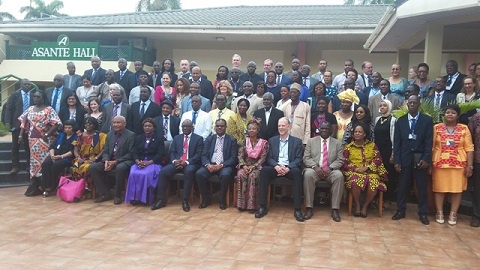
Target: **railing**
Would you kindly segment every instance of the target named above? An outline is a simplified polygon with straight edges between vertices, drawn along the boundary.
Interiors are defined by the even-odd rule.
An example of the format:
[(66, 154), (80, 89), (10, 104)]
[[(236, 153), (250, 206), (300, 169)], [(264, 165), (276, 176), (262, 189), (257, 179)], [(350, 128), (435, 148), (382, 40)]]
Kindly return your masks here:
[[(144, 63), (150, 65), (156, 60), (156, 49), (148, 50), (149, 51), (133, 46), (133, 42), (128, 45), (99, 45), (99, 56), (102, 60), (107, 61), (116, 61), (120, 58), (124, 58), (129, 61), (133, 61), (140, 60)], [(6, 42), (6, 59), (13, 60), (30, 60), (32, 53), (31, 45), (10, 45), (8, 39)]]
[[(14, 75), (11, 74), (0, 77), (0, 103), (1, 119), (3, 123), (3, 110), (4, 104), (6, 104), (8, 98), (11, 92), (15, 91), (19, 86), (17, 86), (17, 83), (22, 79)], [(31, 82), (32, 86), (32, 90), (34, 89), (38, 89), (38, 86)], [(7, 82), (6, 86), (3, 82)]]

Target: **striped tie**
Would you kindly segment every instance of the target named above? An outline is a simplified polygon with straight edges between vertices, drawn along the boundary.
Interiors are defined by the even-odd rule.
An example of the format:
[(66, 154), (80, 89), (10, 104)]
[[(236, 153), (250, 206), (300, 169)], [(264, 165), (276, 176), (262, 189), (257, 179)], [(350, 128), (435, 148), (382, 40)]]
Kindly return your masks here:
[(323, 144), (322, 165), (321, 164), (322, 169), (326, 169), (328, 166), (328, 156), (327, 141), (325, 138), (323, 141)]

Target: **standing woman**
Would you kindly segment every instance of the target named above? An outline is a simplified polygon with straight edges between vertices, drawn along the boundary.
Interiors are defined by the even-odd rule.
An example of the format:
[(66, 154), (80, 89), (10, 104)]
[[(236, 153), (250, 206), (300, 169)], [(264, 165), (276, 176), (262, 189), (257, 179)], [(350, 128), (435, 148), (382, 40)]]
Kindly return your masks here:
[(444, 119), (444, 123), (435, 124), (434, 129), (433, 163), (432, 172), (433, 187), (436, 209), (436, 223), (444, 224), (443, 206), (446, 193), (450, 193), (451, 204), (451, 208), (448, 220), (448, 225), (455, 225), (457, 220), (457, 212), (460, 204), (462, 193), (467, 187), (467, 178), (471, 176), (473, 172), (473, 166), (474, 148), (470, 131), (466, 125), (457, 123), (460, 113), (459, 105), (451, 104), (446, 107)]
[(214, 98), (211, 110), (217, 109), (216, 104), (216, 95), (221, 94), (225, 96), (226, 100), (226, 104), (225, 108), (230, 109), (231, 109), (232, 102), (234, 98), (234, 92), (232, 86), (228, 80), (222, 80), (217, 83), (215, 98)]
[(86, 111), (88, 108), (88, 102), (91, 96), (92, 98), (97, 92), (97, 86), (93, 86), (91, 83), (91, 78), (87, 75), (83, 75), (82, 78), (82, 83), (84, 84), (76, 89), (76, 94), (80, 100), (81, 104), (84, 108)]
[(77, 125), (75, 126), (82, 128), (84, 125), (84, 120), (86, 112), (77, 96), (74, 92), (71, 92), (67, 94), (66, 103), (68, 104), (62, 108), (59, 113), (59, 117), (62, 123), (65, 123), (67, 119), (68, 120), (74, 120), (75, 121)]
[(173, 87), (178, 78), (178, 76), (175, 72), (174, 62), (170, 59), (165, 59), (162, 64), (161, 72), (160, 73), (162, 74), (166, 72), (170, 74), (170, 81), (169, 83), (171, 87)]
[[(465, 76), (463, 80), (463, 86), (461, 92), (457, 94), (456, 100), (457, 104), (465, 103), (473, 101), (480, 99), (480, 95), (478, 93), (478, 89), (476, 89), (475, 84), (476, 86), (476, 81), (473, 77), (469, 76)], [(469, 118), (470, 118), (476, 113), (476, 109), (475, 109), (468, 111), (460, 115), (459, 120), (460, 123), (464, 124), (468, 124), (469, 122)]]
[(154, 98), (154, 102), (160, 105), (163, 101), (167, 100), (171, 100), (172, 104), (176, 104), (177, 94), (175, 88), (170, 85), (172, 80), (172, 75), (168, 72), (163, 72), (162, 75), (162, 85), (157, 86), (155, 90)]
[(327, 111), (327, 107), (329, 103), (329, 98), (325, 96), (321, 96), (316, 99), (316, 113), (312, 114), (311, 121), (312, 121), (311, 128), (311, 136), (312, 138), (320, 135), (320, 126), (325, 122), (331, 123), (332, 133), (331, 137), (335, 138), (337, 133), (338, 129), (337, 121), (335, 116)]
[(48, 105), (48, 99), (46, 93), (40, 90), (32, 90), (32, 95), (34, 106), (29, 107), (18, 119), (21, 122), (20, 127), (19, 143), (21, 143), (23, 139), (21, 135), (28, 131), (28, 137), (30, 152), (30, 175), (31, 183), (25, 194), (27, 196), (33, 196), (43, 194), (40, 189), (41, 166), (48, 154), (49, 144), (52, 140), (52, 137), (61, 123), (61, 121), (54, 109)]
[(221, 81), (225, 80), (228, 81), (228, 78), (229, 70), (225, 65), (224, 67), (223, 65), (218, 68), (216, 76), (216, 80), (212, 83), (213, 88), (218, 90), (218, 85)]
[(259, 188), (259, 176), (262, 165), (266, 160), (269, 147), (268, 141), (258, 137), (260, 128), (260, 124), (255, 120), (248, 121), (248, 136), (238, 150), (238, 157), (239, 163), (237, 166), (238, 170), (237, 175), (237, 183), (238, 197), (233, 199), (237, 201), (237, 208), (240, 210), (256, 210), (257, 206), (257, 200)]
[[(311, 115), (313, 115), (313, 116), (317, 114), (317, 101), (318, 101), (320, 97), (328, 97), (326, 93), (326, 86), (323, 82), (319, 81), (314, 86), (314, 91), (313, 96), (308, 98), (308, 102), (311, 107)], [(331, 113), (333, 109), (332, 104), (330, 98), (327, 98), (327, 104), (328, 112)], [(336, 131), (335, 133), (334, 137), (336, 135)], [(327, 122), (331, 123), (330, 121)]]
[(400, 74), (401, 68), (399, 64), (393, 64), (391, 70), (391, 76), (388, 80), (390, 83), (390, 87), (391, 93), (395, 95), (399, 98), (401, 104), (403, 102), (406, 88), (409, 84), (407, 79), (403, 77), (400, 76)]
[(385, 194), (385, 199), (390, 205), (392, 201), (396, 201), (395, 194), (396, 187), (395, 186), (395, 181), (396, 173), (393, 162), (393, 149), (394, 133), (396, 118), (391, 114), (392, 110), (392, 103), (388, 100), (381, 100), (379, 106), (379, 111), (381, 115), (375, 119), (375, 126), (374, 130), (375, 136), (375, 143), (379, 149), (382, 160), (384, 166), (387, 171), (389, 181), (387, 183), (387, 191)]
[(343, 136), (342, 143), (344, 145), (350, 143), (352, 139), (353, 131), (353, 126), (358, 123), (363, 123), (367, 126), (369, 127), (369, 135), (368, 139), (373, 142), (375, 141), (374, 128), (374, 124), (371, 119), (371, 116), (370, 111), (367, 106), (363, 105), (359, 105), (355, 110), (353, 117), (351, 118), (351, 122), (347, 125)]
[(143, 126), (144, 134), (138, 135), (135, 140), (133, 156), (135, 163), (131, 168), (128, 180), (128, 184), (125, 197), (125, 203), (129, 203), (136, 205), (140, 203), (147, 204), (153, 203), (154, 199), (154, 190), (158, 182), (158, 178), (161, 168), (160, 162), (164, 152), (164, 137), (156, 131), (156, 125), (154, 119), (148, 118), (142, 122)]
[(290, 100), (289, 87), (285, 85), (282, 85), (280, 89), (280, 93), (281, 99), (277, 102), (276, 107), (277, 109), (282, 110), (283, 106), (289, 104), (290, 104), (291, 101)]
[(359, 99), (354, 90), (348, 89), (336, 95), (341, 103), (341, 109), (333, 113), (336, 118), (338, 127), (337, 130), (337, 135), (336, 139), (342, 140), (348, 124), (351, 122), (353, 114), (352, 107), (353, 103), (359, 104)]
[(227, 128), (226, 133), (231, 136), (235, 138), (240, 145), (244, 142), (247, 132), (247, 123), (252, 120), (252, 115), (247, 114), (247, 111), (250, 105), (248, 99), (243, 98), (238, 101), (237, 105), (238, 113), (231, 116), (227, 123)]
[(174, 103), (174, 107), (175, 107), (173, 114), (178, 117), (180, 113), (181, 109), (181, 101), (190, 94), (190, 85), (189, 81), (185, 78), (179, 78), (175, 83), (175, 87), (177, 94), (176, 103)]

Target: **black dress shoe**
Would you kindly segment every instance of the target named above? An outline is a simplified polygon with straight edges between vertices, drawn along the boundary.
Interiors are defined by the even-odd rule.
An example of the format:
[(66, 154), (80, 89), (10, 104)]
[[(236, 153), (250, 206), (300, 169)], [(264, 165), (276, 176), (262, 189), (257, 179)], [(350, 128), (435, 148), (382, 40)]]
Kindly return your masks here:
[(267, 213), (267, 208), (265, 207), (261, 207), (256, 211), (255, 216), (255, 218), (260, 218), (264, 217)]
[(115, 197), (114, 200), (114, 205), (118, 205), (122, 203), (122, 201), (119, 197)]
[(101, 195), (94, 200), (95, 203), (98, 203), (107, 201), (112, 199), (112, 196), (109, 194), (103, 194)]
[(470, 225), (472, 227), (480, 227), (480, 218), (476, 216), (472, 216), (471, 222)]
[(311, 207), (307, 208), (305, 213), (304, 215), (304, 219), (307, 220), (311, 219), (313, 215), (313, 208), (309, 208)]
[(392, 220), (398, 220), (404, 218), (405, 218), (405, 213), (403, 213), (398, 211), (395, 213), (396, 214), (392, 216)]
[(332, 219), (336, 222), (340, 222), (341, 220), (341, 219), (338, 209), (332, 209), (331, 215)]
[(202, 202), (199, 206), (200, 210), (201, 209), (208, 207), (211, 203), (210, 199), (205, 199), (207, 200), (203, 201)]
[(295, 219), (299, 222), (304, 222), (305, 220), (303, 215), (301, 211), (302, 210), (294, 210), (294, 215)]
[(227, 206), (226, 207), (226, 203), (222, 203), (222, 201), (219, 205), (219, 208), (222, 210), (226, 210)]
[(166, 202), (162, 201), (163, 200), (158, 200), (156, 203), (151, 206), (151, 210), (156, 210), (162, 208), (166, 206)]
[(427, 225), (429, 225), (429, 220), (427, 216), (425, 215), (420, 215), (419, 217), (419, 221), (420, 220), (422, 224)]
[(182, 203), (182, 207), (183, 211), (188, 212), (190, 211), (190, 207), (188, 201), (183, 201)]

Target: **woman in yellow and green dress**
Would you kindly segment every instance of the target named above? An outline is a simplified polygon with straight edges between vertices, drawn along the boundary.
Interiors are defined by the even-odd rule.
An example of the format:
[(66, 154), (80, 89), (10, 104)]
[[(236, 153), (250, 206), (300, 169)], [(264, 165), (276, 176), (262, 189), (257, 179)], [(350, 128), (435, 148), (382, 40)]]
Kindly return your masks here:
[(227, 122), (227, 128), (226, 133), (234, 137), (237, 141), (240, 146), (244, 142), (247, 132), (247, 123), (253, 118), (252, 115), (247, 115), (247, 111), (250, 105), (248, 99), (243, 98), (238, 101), (237, 105), (238, 113), (234, 114), (230, 118)]

